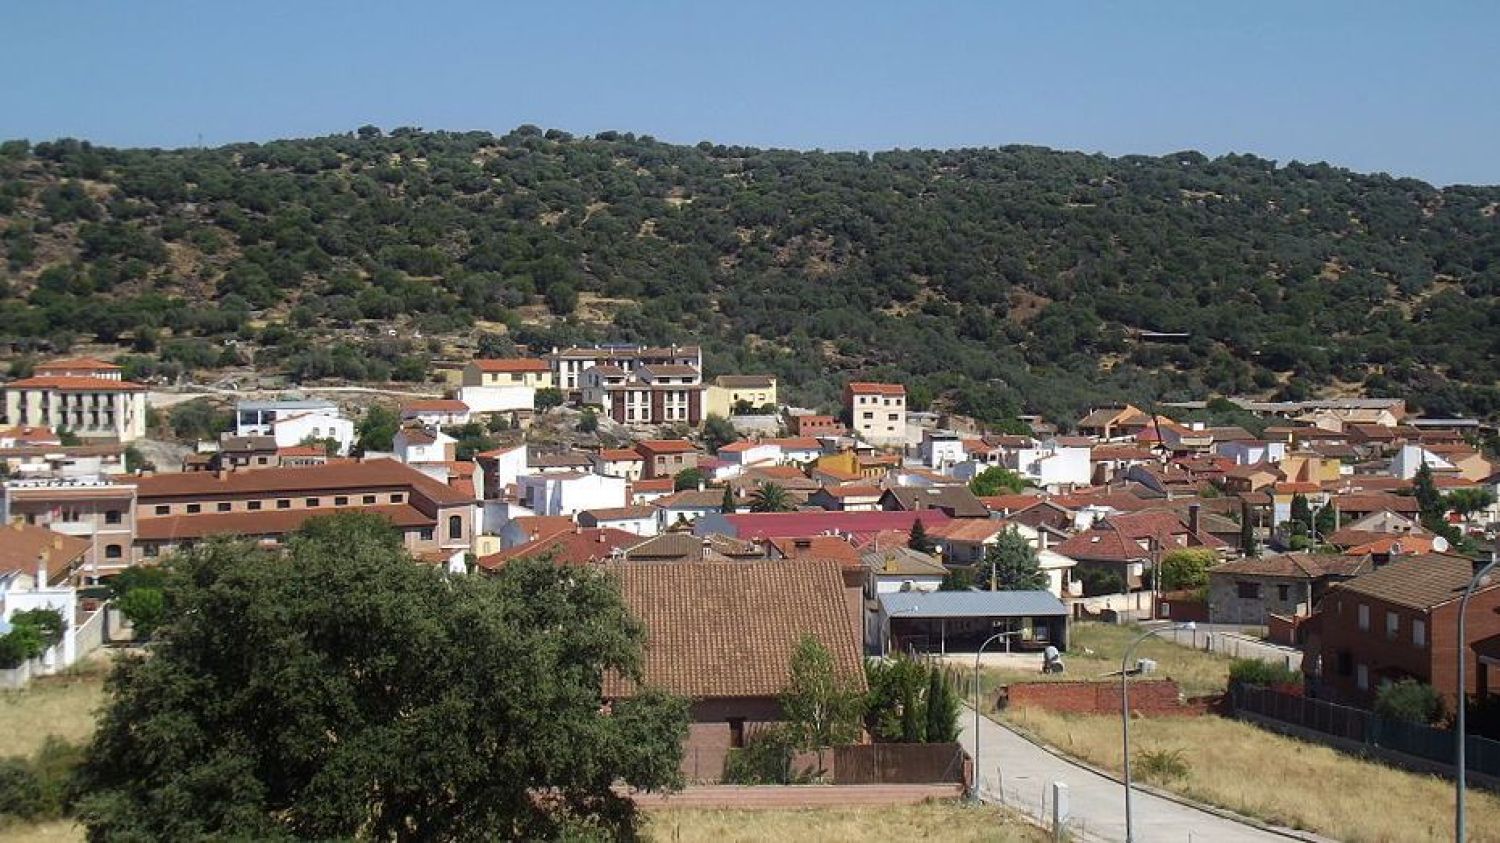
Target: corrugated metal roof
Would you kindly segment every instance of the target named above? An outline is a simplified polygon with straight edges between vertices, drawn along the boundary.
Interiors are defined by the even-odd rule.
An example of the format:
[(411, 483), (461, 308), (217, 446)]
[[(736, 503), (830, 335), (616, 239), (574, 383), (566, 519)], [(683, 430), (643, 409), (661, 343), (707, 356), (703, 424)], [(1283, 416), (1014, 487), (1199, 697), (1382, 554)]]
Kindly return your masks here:
[(904, 592), (880, 595), (882, 610), (886, 615), (899, 615), (910, 618), (1031, 616), (1068, 616), (1068, 610), (1060, 600), (1048, 591), (968, 591)]

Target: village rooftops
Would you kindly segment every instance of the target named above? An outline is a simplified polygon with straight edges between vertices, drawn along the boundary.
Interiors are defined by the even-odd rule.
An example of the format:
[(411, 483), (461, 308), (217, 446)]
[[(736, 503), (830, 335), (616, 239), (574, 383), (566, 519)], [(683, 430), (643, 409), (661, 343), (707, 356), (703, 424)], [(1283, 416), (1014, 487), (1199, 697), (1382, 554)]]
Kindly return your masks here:
[(551, 371), (548, 363), (544, 360), (532, 358), (483, 358), (472, 360), (470, 364), (480, 371), (490, 373), (543, 373)]
[[(831, 561), (772, 561), (692, 564), (629, 562), (609, 566), (621, 584), (621, 595), (628, 609), (647, 628), (642, 668), (644, 683), (692, 699), (779, 697), (790, 682), (792, 658), (802, 637), (810, 636), (828, 652), (834, 672), (859, 691), (866, 687), (860, 650), (851, 629), (840, 565)], [(612, 672), (605, 679), (605, 696), (615, 698), (632, 695), (635, 684)]]

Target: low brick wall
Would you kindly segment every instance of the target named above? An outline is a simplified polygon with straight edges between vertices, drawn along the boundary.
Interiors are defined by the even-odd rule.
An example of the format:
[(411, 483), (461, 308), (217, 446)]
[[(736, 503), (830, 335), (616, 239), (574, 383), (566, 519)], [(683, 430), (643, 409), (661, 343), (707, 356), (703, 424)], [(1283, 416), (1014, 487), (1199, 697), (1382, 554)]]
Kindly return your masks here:
[[(1089, 714), (1117, 714), (1121, 708), (1120, 685), (1119, 681), (1050, 681), (1013, 683), (1005, 687), (1000, 700), (1002, 706), (1035, 707), (1053, 711)], [(1176, 681), (1170, 679), (1152, 680), (1132, 679), (1130, 683), (1130, 705), (1132, 712), (1143, 715), (1202, 715), (1212, 707), (1213, 700), (1194, 700), (1184, 704)]]

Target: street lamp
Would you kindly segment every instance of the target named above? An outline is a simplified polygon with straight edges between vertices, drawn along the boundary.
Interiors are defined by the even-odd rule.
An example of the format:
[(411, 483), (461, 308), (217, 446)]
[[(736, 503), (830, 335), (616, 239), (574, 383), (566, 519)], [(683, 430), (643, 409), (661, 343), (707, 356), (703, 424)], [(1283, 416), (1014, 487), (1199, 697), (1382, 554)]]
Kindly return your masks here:
[(1133, 812), (1130, 758), (1130, 717), (1128, 695), (1129, 661), (1135, 648), (1147, 638), (1164, 631), (1195, 630), (1197, 625), (1193, 622), (1189, 622), (1151, 629), (1142, 633), (1127, 646), (1122, 657), (1121, 666), (1122, 727), (1123, 741), (1123, 780), (1125, 793), (1126, 843), (1133, 843)]
[(982, 654), (987, 646), (998, 639), (1019, 635), (1019, 631), (1006, 631), (993, 634), (981, 644), (975, 657), (974, 680), (975, 697), (974, 706), (974, 782), (970, 794), (970, 800), (976, 803), (979, 799), (979, 791), (981, 778), (980, 753), (980, 724), (982, 697), (980, 679), (980, 666)]
[(1492, 546), (1490, 562), (1476, 572), (1469, 582), (1459, 606), (1457, 625), (1457, 670), (1456, 755), (1455, 764), (1456, 770), (1455, 843), (1464, 843), (1466, 836), (1465, 826), (1466, 812), (1466, 711), (1467, 705), (1466, 682), (1467, 643), (1466, 632), (1466, 614), (1469, 602), (1475, 589), (1483, 583), (1500, 562), (1496, 557), (1496, 551)]

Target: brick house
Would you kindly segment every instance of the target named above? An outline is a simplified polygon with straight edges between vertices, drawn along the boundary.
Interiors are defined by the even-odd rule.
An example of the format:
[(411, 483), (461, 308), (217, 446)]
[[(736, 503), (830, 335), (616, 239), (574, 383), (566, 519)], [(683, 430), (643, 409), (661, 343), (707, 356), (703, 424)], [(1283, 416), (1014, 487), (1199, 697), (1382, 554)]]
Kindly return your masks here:
[(1122, 579), (1128, 592), (1144, 587), (1146, 571), (1153, 567), (1156, 558), (1175, 549), (1194, 548), (1225, 549), (1225, 543), (1210, 534), (1201, 532), (1195, 523), (1187, 523), (1174, 512), (1149, 511), (1145, 512), (1113, 514), (1101, 519), (1090, 529), (1072, 536), (1054, 548), (1056, 552), (1077, 561), (1073, 576), (1085, 580), (1089, 570), (1102, 570), (1114, 573)]
[(834, 416), (815, 414), (789, 416), (789, 430), (793, 435), (814, 437), (825, 436), (835, 436), (844, 434), (847, 430)]
[[(1434, 686), (1451, 711), (1457, 698), (1456, 665), (1459, 647), (1456, 637), (1459, 602), (1475, 571), (1475, 562), (1463, 556), (1433, 553), (1403, 556), (1330, 589), (1303, 628), (1303, 670), (1318, 696), (1342, 703), (1370, 707), (1382, 683), (1411, 678)], [(1500, 691), (1500, 680), (1485, 655), (1493, 654), (1500, 639), (1500, 580), (1475, 589), (1467, 617), (1466, 694), (1484, 697)]]
[(1271, 614), (1292, 617), (1308, 615), (1333, 585), (1370, 570), (1373, 564), (1371, 557), (1308, 553), (1285, 553), (1240, 559), (1215, 566), (1208, 571), (1209, 618), (1212, 623), (1267, 625)]
[(636, 444), (635, 450), (646, 460), (640, 476), (645, 479), (665, 477), (669, 479), (685, 469), (697, 467), (701, 454), (692, 444), (684, 440), (647, 440)]
[[(719, 780), (729, 749), (742, 747), (757, 729), (780, 722), (784, 716), (778, 699), (788, 686), (793, 653), (803, 635), (811, 636), (827, 650), (838, 675), (859, 691), (866, 687), (859, 643), (849, 618), (842, 572), (837, 561), (802, 559), (791, 561), (700, 562), (692, 564), (644, 562), (613, 563), (609, 569), (618, 577), (625, 605), (647, 628), (642, 668), (644, 683), (690, 699), (691, 720), (681, 765), (689, 781)], [(630, 696), (635, 684), (615, 673), (605, 677), (604, 693), (607, 700)]]

